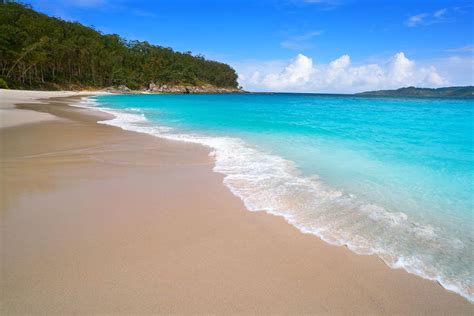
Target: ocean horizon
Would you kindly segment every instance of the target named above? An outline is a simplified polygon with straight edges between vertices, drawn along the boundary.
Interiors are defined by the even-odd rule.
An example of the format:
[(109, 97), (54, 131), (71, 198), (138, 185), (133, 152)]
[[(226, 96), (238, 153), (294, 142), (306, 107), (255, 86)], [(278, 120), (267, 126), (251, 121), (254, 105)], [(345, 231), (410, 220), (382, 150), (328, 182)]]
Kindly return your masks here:
[(440, 283), (444, 287), (474, 302), (474, 272), (472, 268), (474, 249), (473, 223), (474, 167), (474, 101), (469, 98), (406, 98), (369, 97), (334, 94), (253, 93), (247, 94), (198, 95), (108, 95), (86, 98), (76, 105), (96, 108), (113, 114), (117, 117), (102, 123), (170, 139), (198, 143), (210, 147), (215, 160), (215, 171), (224, 174), (224, 184), (244, 202), (249, 211), (263, 211), (283, 217), (302, 232), (316, 235), (330, 244), (347, 247), (358, 254), (376, 254), (391, 268), (402, 268), (409, 272)]

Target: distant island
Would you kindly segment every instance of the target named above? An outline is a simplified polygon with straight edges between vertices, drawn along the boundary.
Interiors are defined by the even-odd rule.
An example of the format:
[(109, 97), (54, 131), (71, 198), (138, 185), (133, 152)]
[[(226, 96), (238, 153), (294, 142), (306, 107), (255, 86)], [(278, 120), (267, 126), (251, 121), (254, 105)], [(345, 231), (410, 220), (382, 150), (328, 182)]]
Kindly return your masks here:
[(227, 64), (209, 60), (200, 55), (194, 55), (190, 52), (177, 52), (170, 48), (154, 45), (144, 41), (129, 41), (115, 34), (105, 34), (76, 22), (69, 22), (37, 12), (27, 5), (4, 1), (0, 6), (0, 88), (48, 90), (76, 90), (108, 88), (117, 91), (145, 90), (161, 93), (179, 93), (240, 92), (238, 85), (236, 71)]
[(369, 91), (360, 93), (356, 93), (355, 95), (366, 96), (376, 96), (399, 97), (474, 97), (474, 86), (454, 87), (432, 88), (419, 88), (411, 86), (412, 87), (406, 87), (394, 90), (389, 90)]

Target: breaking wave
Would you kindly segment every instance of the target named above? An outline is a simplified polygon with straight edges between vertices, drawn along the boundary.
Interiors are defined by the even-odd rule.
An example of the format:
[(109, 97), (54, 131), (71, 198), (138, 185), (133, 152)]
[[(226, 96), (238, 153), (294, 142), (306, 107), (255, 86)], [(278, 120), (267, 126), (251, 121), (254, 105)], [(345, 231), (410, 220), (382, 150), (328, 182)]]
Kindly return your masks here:
[(366, 202), (354, 195), (326, 185), (316, 176), (306, 176), (301, 173), (293, 162), (254, 147), (239, 138), (227, 137), (212, 137), (195, 134), (181, 134), (171, 128), (153, 125), (137, 107), (123, 110), (106, 108), (92, 98), (84, 98), (76, 105), (82, 107), (96, 107), (100, 105), (100, 110), (115, 115), (114, 119), (98, 122), (132, 131), (140, 132), (164, 138), (201, 144), (212, 148), (211, 154), (215, 159), (214, 171), (224, 174), (224, 184), (243, 201), (249, 211), (263, 211), (283, 217), (302, 232), (313, 234), (332, 245), (345, 246), (359, 254), (376, 254), (391, 268), (402, 268), (409, 272), (437, 282), (447, 289), (453, 291), (474, 302), (474, 292), (472, 274), (468, 269), (453, 273), (442, 263), (442, 258), (449, 258), (463, 252), (467, 255), (462, 259), (469, 267), (471, 258), (462, 241), (438, 229), (412, 220), (407, 214), (400, 212), (392, 212), (379, 205)]

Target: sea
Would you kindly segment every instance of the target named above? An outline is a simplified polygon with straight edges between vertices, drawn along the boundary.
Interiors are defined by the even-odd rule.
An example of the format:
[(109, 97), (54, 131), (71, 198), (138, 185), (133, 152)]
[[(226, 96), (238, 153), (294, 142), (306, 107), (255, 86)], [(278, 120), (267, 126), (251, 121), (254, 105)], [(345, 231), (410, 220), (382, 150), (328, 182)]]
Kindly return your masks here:
[(474, 302), (474, 98), (398, 98), (308, 94), (275, 94), (159, 95), (153, 94), (131, 95), (105, 95), (81, 99), (79, 106), (96, 108), (114, 114), (115, 118), (101, 123), (169, 139), (202, 144), (209, 147), (215, 160), (214, 171), (224, 175), (224, 184), (253, 212), (266, 212), (283, 217), (303, 233), (312, 234), (333, 245), (346, 246), (355, 253), (365, 255), (376, 254), (391, 268), (402, 268), (409, 272), (434, 281)]

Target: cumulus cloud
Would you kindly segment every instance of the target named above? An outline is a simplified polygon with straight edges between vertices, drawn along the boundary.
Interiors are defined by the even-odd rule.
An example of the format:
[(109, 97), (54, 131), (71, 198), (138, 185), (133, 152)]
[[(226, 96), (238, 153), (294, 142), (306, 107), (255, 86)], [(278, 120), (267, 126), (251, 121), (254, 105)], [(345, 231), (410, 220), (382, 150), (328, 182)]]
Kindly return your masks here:
[(470, 85), (474, 85), (474, 56), (471, 54), (467, 54), (465, 55), (457, 55), (439, 58), (433, 60), (430, 62), (435, 64), (438, 71), (451, 85), (461, 86)]
[(447, 80), (440, 75), (435, 67), (431, 65), (419, 65), (414, 61), (407, 58), (403, 52), (399, 52), (387, 61), (379, 64), (375, 63), (359, 65), (353, 65), (350, 56), (345, 54), (326, 64), (315, 64), (311, 58), (300, 53), (282, 68), (268, 71), (263, 67), (257, 70), (254, 66), (252, 72), (239, 72), (240, 83), (246, 89), (253, 91), (283, 91), (306, 92), (353, 92), (369, 90), (397, 88), (410, 85), (436, 87), (448, 84)]
[(261, 82), (266, 86), (270, 88), (277, 88), (275, 89), (290, 87), (297, 87), (308, 83), (314, 71), (314, 68), (312, 63), (312, 59), (307, 57), (302, 54), (298, 54), (285, 68), (282, 72), (278, 73), (270, 73), (263, 77)]

